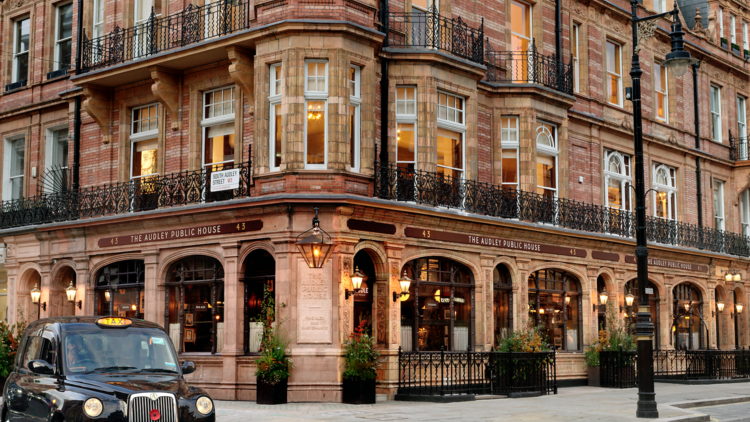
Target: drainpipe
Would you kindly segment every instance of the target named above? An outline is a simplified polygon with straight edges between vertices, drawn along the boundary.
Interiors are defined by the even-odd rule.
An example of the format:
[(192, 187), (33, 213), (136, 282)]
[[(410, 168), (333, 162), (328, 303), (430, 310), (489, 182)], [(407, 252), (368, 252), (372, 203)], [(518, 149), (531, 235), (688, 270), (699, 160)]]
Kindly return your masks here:
[[(700, 66), (700, 62), (692, 65), (694, 93), (694, 104), (695, 138), (695, 148), (700, 151), (700, 128), (699, 107), (698, 70)], [(703, 213), (701, 173), (701, 161), (699, 156), (696, 156), (696, 170), (698, 214), (698, 225), (701, 229), (703, 226)], [(702, 240), (702, 231), (700, 236)], [(698, 243), (702, 245), (702, 241)]]
[[(74, 125), (73, 136), (74, 140), (73, 151), (72, 176), (72, 182), (71, 187), (73, 191), (79, 190), (79, 174), (80, 152), (81, 109), (81, 95), (77, 94), (74, 100)], [(75, 68), (76, 76), (81, 74), (83, 28), (83, 0), (78, 0), (77, 5), (78, 5), (77, 20), (78, 29), (76, 47), (76, 59)]]
[[(388, 116), (389, 114), (388, 109), (389, 105), (388, 101), (389, 89), (389, 61), (386, 57), (381, 57), (381, 83), (380, 87), (381, 93), (381, 144), (379, 161), (381, 165), (388, 165), (388, 129), (389, 125)], [(381, 17), (383, 21), (383, 30), (385, 34), (382, 47), (387, 48), (389, 44), (389, 9), (388, 0), (383, 0)]]
[(558, 60), (558, 63), (562, 63), (562, 19), (561, 4), (562, 0), (555, 0), (555, 24), (556, 46), (556, 56)]

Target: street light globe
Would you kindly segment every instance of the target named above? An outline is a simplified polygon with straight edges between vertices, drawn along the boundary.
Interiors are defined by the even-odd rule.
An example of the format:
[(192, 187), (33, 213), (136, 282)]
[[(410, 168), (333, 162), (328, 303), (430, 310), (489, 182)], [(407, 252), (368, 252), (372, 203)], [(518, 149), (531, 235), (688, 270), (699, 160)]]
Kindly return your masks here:
[(406, 270), (404, 270), (401, 278), (399, 281), (401, 289), (401, 293), (404, 294), (404, 293), (408, 295), (409, 290), (411, 281), (412, 281), (407, 275), (407, 274)]
[(674, 21), (670, 35), (672, 48), (670, 53), (667, 54), (664, 61), (662, 62), (662, 66), (669, 68), (670, 72), (676, 77), (682, 77), (687, 71), (689, 66), (698, 62), (698, 59), (692, 58), (690, 52), (684, 50), (684, 43), (682, 27), (675, 5)]

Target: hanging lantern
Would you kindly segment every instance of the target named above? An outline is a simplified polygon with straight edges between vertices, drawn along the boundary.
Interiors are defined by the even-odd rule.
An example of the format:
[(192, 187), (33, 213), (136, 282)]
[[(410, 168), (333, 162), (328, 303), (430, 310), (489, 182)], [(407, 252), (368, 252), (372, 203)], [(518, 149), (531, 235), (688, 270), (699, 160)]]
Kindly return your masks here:
[(733, 281), (736, 282), (740, 282), (741, 280), (741, 276), (740, 272), (736, 272), (733, 276)]
[(635, 298), (633, 294), (629, 292), (625, 297), (625, 302), (627, 307), (632, 307), (632, 306), (634, 302), (634, 298)]
[(137, 311), (137, 307), (136, 304), (132, 304), (131, 306), (131, 310), (133, 311)]
[(393, 302), (397, 301), (400, 296), (401, 301), (406, 301), (409, 297), (409, 291), (410, 285), (412, 280), (407, 276), (406, 270), (404, 270), (401, 278), (399, 282), (401, 289), (400, 293), (393, 292)]
[(41, 296), (41, 290), (37, 287), (39, 286), (36, 282), (34, 288), (30, 291), (31, 299), (33, 304), (39, 304)]
[(570, 304), (571, 298), (570, 296), (565, 296), (565, 305), (568, 306)]
[(743, 309), (743, 304), (739, 303), (737, 303), (736, 306), (736, 310), (737, 314), (741, 314)]
[[(335, 244), (331, 241), (331, 237), (324, 230), (319, 227), (318, 208), (315, 206), (315, 216), (313, 220), (311, 229), (299, 235), (295, 244), (310, 268), (323, 268), (335, 248)], [(312, 234), (300, 240), (300, 238), (311, 231)], [(327, 235), (328, 240), (324, 239)]]
[(689, 312), (691, 304), (691, 302), (689, 301), (687, 302), (685, 302), (684, 305), (683, 305), (686, 312)]
[(601, 305), (606, 305), (608, 299), (608, 295), (606, 291), (606, 287), (605, 286), (599, 296)]
[(76, 289), (74, 285), (73, 286), (73, 282), (71, 279), (69, 286), (65, 289), (68, 301), (71, 303), (75, 303), (76, 291)]
[(350, 275), (350, 279), (351, 279), (354, 290), (359, 290), (365, 277), (360, 271), (357, 266), (354, 273)]

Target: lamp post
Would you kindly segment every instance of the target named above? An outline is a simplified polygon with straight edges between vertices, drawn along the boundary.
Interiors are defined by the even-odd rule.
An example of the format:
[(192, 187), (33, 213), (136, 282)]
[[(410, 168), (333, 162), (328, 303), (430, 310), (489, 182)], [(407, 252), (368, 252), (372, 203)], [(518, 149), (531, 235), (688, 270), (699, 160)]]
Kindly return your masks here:
[[(648, 297), (645, 290), (648, 283), (648, 253), (646, 233), (646, 215), (643, 152), (643, 144), (640, 79), (643, 72), (640, 67), (638, 52), (638, 24), (668, 16), (672, 14), (671, 51), (661, 65), (668, 68), (675, 77), (680, 77), (687, 71), (687, 67), (696, 61), (684, 48), (683, 34), (676, 2), (672, 11), (641, 18), (637, 15), (638, 0), (631, 0), (633, 47), (632, 64), (630, 73), (632, 80), (632, 88), (631, 99), (633, 103), (634, 128), (636, 216), (636, 254), (638, 289), (638, 313), (636, 326), (638, 366), (638, 383), (639, 393), (636, 414), (638, 418), (658, 418), (657, 404), (655, 399), (652, 340), (654, 333), (654, 326), (651, 319)], [(652, 31), (643, 31), (653, 33), (655, 21), (649, 24)]]

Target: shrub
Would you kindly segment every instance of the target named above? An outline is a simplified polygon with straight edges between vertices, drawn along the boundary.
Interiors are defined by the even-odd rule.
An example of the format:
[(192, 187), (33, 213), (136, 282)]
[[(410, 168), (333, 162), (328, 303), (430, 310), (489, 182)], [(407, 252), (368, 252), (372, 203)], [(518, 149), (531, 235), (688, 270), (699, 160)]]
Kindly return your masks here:
[(527, 326), (520, 330), (514, 331), (508, 336), (502, 339), (498, 338), (497, 343), (497, 350), (503, 352), (524, 352), (528, 353), (543, 352), (547, 352), (551, 350), (544, 335), (542, 326), (535, 326), (530, 321)]
[(620, 319), (614, 307), (607, 307), (606, 318), (607, 324), (606, 329), (600, 326), (599, 336), (595, 342), (585, 351), (585, 362), (587, 367), (598, 367), (600, 363), (599, 354), (602, 351), (619, 350), (628, 351), (632, 351), (636, 350), (636, 343), (633, 334), (633, 325), (622, 319)]
[(14, 362), (20, 340), (28, 324), (23, 311), (20, 307), (17, 311), (17, 316), (16, 323), (10, 324), (5, 321), (0, 321), (0, 377), (7, 377), (9, 373), (13, 371)]
[(377, 373), (378, 365), (377, 360), (380, 356), (379, 352), (375, 350), (372, 337), (367, 332), (367, 321), (364, 319), (351, 335), (345, 345), (345, 369), (342, 377), (347, 380), (363, 381), (368, 380), (375, 380)]
[[(289, 357), (288, 346), (290, 342), (288, 338), (282, 330), (282, 326), (286, 319), (277, 320), (276, 315), (275, 302), (270, 291), (266, 288), (261, 306), (261, 313), (254, 321), (263, 323), (263, 334), (261, 342), (260, 356), (255, 360), (257, 367), (255, 374), (256, 378), (263, 381), (268, 384), (274, 385), (290, 377), (290, 370), (295, 367), (293, 360)], [(280, 305), (284, 307), (285, 303)]]

